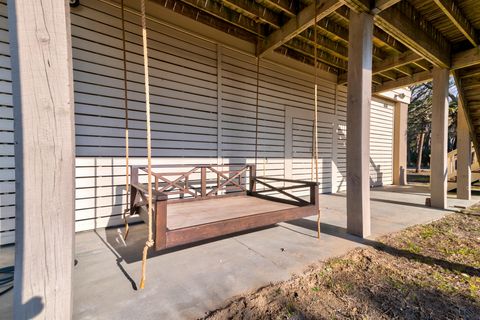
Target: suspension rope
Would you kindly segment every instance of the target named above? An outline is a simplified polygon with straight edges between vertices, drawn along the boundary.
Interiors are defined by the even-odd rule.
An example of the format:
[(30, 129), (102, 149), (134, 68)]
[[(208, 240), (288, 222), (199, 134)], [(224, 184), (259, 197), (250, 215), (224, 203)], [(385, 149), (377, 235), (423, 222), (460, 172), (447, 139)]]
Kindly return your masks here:
[(147, 213), (148, 219), (148, 237), (143, 249), (142, 262), (142, 274), (139, 288), (143, 289), (145, 284), (146, 276), (146, 262), (148, 251), (148, 249), (152, 247), (154, 243), (153, 239), (152, 224), (152, 200), (153, 194), (152, 190), (151, 153), (151, 135), (150, 112), (150, 103), (149, 80), (148, 50), (147, 35), (145, 0), (141, 0), (141, 15), (142, 29), (143, 51), (145, 94), (146, 115), (147, 137), (147, 157), (148, 179), (147, 183), (148, 195)]
[(125, 225), (125, 229), (124, 240), (126, 240), (128, 235), (129, 229), (128, 218), (127, 214), (130, 212), (129, 203), (129, 125), (128, 102), (127, 63), (126, 52), (126, 40), (125, 19), (125, 15), (124, 0), (121, 0), (121, 15), (122, 37), (123, 61), (124, 94), (125, 123), (125, 178), (126, 202), (126, 207), (123, 213), (123, 217)]
[[(257, 37), (257, 42), (256, 51), (257, 51), (256, 58), (256, 99), (255, 120), (255, 157), (254, 161), (255, 165), (255, 170), (257, 173), (258, 151), (258, 128), (259, 106), (259, 81), (260, 59), (259, 55), (260, 45), (260, 39), (261, 38)], [(257, 28), (259, 34), (260, 32), (260, 24), (257, 24)]]
[(260, 63), (260, 59), (257, 55), (256, 60), (256, 101), (255, 122), (255, 170), (257, 171), (258, 151), (258, 127), (259, 107), (259, 73)]
[[(317, 0), (315, 0), (314, 21), (314, 83), (314, 117), (313, 140), (314, 145), (313, 152), (313, 160), (315, 164), (315, 181), (318, 185), (319, 181), (318, 162), (318, 79), (317, 56), (317, 15), (318, 5)], [(320, 208), (317, 214), (317, 238), (320, 239)]]

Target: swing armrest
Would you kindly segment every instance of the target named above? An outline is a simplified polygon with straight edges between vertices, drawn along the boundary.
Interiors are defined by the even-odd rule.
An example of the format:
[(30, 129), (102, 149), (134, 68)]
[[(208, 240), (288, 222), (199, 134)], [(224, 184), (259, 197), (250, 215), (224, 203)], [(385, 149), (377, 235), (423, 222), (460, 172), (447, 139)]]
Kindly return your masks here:
[[(153, 197), (152, 201), (164, 201), (168, 200), (168, 195), (162, 192), (152, 189), (152, 193)], [(138, 191), (144, 194), (144, 195), (148, 195), (148, 188), (144, 185), (135, 183), (132, 183), (130, 188), (134, 188)]]

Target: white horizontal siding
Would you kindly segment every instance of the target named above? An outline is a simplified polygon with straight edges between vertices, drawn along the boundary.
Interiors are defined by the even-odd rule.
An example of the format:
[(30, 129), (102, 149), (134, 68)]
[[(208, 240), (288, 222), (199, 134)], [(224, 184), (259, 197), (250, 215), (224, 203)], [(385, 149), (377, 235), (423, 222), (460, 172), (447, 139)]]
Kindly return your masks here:
[(14, 242), (15, 216), (15, 180), (14, 137), (14, 124), (12, 96), (10, 55), (9, 44), (7, 10), (5, 1), (0, 1), (0, 245)]
[[(216, 44), (149, 20), (149, 49), (153, 158), (153, 164), (209, 164), (218, 162), (231, 165), (233, 169), (241, 164), (256, 163), (258, 176), (284, 177), (290, 175), (296, 179), (311, 180), (312, 125), (313, 111), (313, 76), (262, 60), (260, 65), (258, 93), (258, 116), (256, 107), (257, 89), (256, 61), (254, 57), (226, 48), (219, 53)], [(71, 10), (75, 106), (76, 156), (76, 169), (75, 214), (77, 231), (122, 224), (122, 213), (125, 208), (125, 126), (123, 64), (120, 11), (116, 6), (93, 0), (82, 0), (81, 6)], [(320, 80), (318, 91), (318, 119), (320, 187), (322, 192), (334, 192), (345, 189), (346, 154), (345, 144), (346, 130), (346, 88)], [(15, 186), (13, 116), (11, 96), (11, 79), (6, 11), (6, 4), (0, 4), (0, 244), (12, 243), (14, 239), (15, 219)], [(146, 135), (140, 18), (129, 11), (126, 15), (126, 36), (130, 150), (130, 164), (146, 165)], [(378, 106), (372, 106), (372, 120), (378, 128), (372, 128), (373, 159), (381, 164), (384, 180), (390, 176), (384, 154), (388, 147), (383, 138), (391, 135), (391, 114)], [(286, 135), (286, 114), (299, 109), (299, 114), (294, 111), (291, 136)], [(290, 159), (293, 164), (293, 171), (286, 174), (286, 163)], [(293, 154), (287, 154), (286, 143), (292, 142)]]
[[(77, 166), (76, 164), (76, 231), (121, 224), (122, 213), (125, 208), (125, 149), (125, 124), (122, 40), (120, 10), (107, 4), (91, 0), (85, 0), (80, 7), (72, 10), (72, 40), (74, 64)], [(155, 164), (168, 164), (177, 163), (192, 164), (217, 162), (217, 58), (216, 45), (149, 20), (149, 49), (152, 150)], [(129, 122), (129, 141), (131, 164), (146, 164), (146, 136), (143, 64), (140, 16), (126, 12), (126, 37)]]
[(394, 123), (393, 119), (394, 115), (394, 106), (377, 100), (373, 100), (371, 108), (370, 141), (370, 186), (379, 186), (391, 184), (393, 183), (393, 128)]

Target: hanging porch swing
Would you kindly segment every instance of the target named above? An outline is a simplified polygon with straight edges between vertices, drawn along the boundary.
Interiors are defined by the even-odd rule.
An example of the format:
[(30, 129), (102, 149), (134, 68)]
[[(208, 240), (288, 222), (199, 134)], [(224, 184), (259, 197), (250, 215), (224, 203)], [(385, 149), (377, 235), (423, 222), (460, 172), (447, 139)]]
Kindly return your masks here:
[[(141, 0), (141, 20), (143, 48), (147, 142), (147, 166), (129, 165), (128, 104), (127, 60), (126, 51), (124, 4), (122, 0), (121, 9), (123, 48), (125, 127), (127, 209), (124, 214), (126, 231), (125, 238), (128, 234), (127, 216), (139, 215), (148, 226), (147, 239), (142, 254), (142, 276), (139, 287), (143, 288), (145, 284), (146, 264), (148, 249), (161, 250), (230, 234), (314, 215), (318, 215), (318, 229), (320, 225), (318, 174), (317, 103), (317, 53), (315, 48), (314, 114), (312, 144), (312, 181), (305, 181), (263, 176), (256, 176), (256, 166), (258, 155), (259, 85), (260, 57), (256, 57), (255, 164), (203, 165), (152, 165), (152, 152), (150, 106), (149, 65), (145, 0)], [(294, 193), (302, 189), (308, 189), (309, 195), (306, 199)], [(315, 11), (315, 25), (317, 20)]]

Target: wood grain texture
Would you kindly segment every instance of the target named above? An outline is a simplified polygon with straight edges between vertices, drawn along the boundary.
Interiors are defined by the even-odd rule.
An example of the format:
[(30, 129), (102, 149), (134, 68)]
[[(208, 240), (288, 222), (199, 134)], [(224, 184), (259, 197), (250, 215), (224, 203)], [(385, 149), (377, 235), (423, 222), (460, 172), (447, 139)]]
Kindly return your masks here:
[[(316, 16), (317, 21), (325, 17), (343, 5), (342, 1), (334, 0), (321, 0), (313, 3), (300, 12), (279, 29), (275, 31), (267, 37), (265, 39), (260, 49), (259, 56), (262, 56), (272, 51), (286, 42), (293, 38), (313, 24)], [(318, 7), (315, 6), (318, 2)]]
[(472, 145), (469, 128), (466, 115), (465, 114), (465, 108), (460, 99), (460, 104), (458, 109), (457, 122), (457, 148), (458, 152), (457, 159), (457, 198), (469, 200), (471, 199), (471, 175), (472, 153)]
[(431, 206), (436, 208), (445, 209), (447, 206), (447, 154), (448, 122), (448, 109), (449, 107), (448, 98), (449, 78), (450, 74), (448, 69), (433, 68), (433, 86), (432, 109), (431, 153)]
[(72, 62), (70, 36), (70, 15), (68, 3), (62, 0), (45, 0), (37, 1), (17, 0), (8, 3), (12, 61), (13, 96), (15, 117), (16, 161), (16, 206), (17, 210), (16, 241), (17, 245), (15, 267), (14, 300), (14, 319), (29, 319), (35, 317), (47, 319), (70, 319), (72, 310), (72, 279), (73, 257), (74, 215), (74, 134)]
[(357, 13), (351, 12), (349, 44), (348, 97), (347, 120), (348, 133), (347, 138), (347, 230), (351, 233), (363, 237), (370, 235), (370, 188), (369, 184), (370, 124), (370, 112), (372, 89), (372, 48), (373, 26), (373, 16), (365, 13)]

